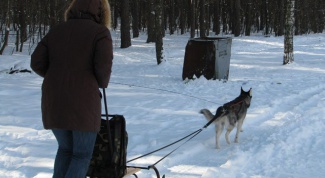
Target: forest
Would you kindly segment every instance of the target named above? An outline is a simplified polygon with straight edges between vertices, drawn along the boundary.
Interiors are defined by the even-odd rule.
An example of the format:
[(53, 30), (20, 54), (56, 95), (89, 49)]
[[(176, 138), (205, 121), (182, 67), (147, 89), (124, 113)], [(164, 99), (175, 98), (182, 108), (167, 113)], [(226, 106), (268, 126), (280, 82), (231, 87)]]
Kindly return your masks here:
[[(167, 34), (179, 34), (190, 33), (192, 37), (202, 37), (216, 35), (231, 35), (235, 37), (243, 35), (248, 36), (254, 33), (258, 33), (268, 36), (272, 35), (277, 36), (282, 36), (285, 32), (285, 23), (286, 5), (292, 2), (294, 11), (294, 35), (298, 35), (314, 33), (323, 33), (325, 25), (325, 0), (108, 0), (111, 6), (112, 16), (112, 30), (120, 30), (121, 34), (121, 48), (126, 48), (131, 45), (130, 38), (137, 38), (141, 32), (147, 33), (148, 37), (147, 42), (155, 42), (163, 36)], [(42, 38), (51, 27), (63, 21), (63, 16), (64, 12), (71, 0), (0, 0), (0, 55), (8, 43), (9, 36), (15, 39), (16, 51), (21, 51), (25, 42), (29, 41), (32, 46)]]

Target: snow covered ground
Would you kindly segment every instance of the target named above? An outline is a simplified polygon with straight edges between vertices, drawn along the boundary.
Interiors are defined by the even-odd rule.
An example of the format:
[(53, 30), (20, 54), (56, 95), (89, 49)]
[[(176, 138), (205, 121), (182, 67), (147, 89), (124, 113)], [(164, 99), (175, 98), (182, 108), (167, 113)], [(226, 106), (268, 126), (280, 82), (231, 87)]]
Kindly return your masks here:
[[(154, 43), (147, 44), (145, 35), (132, 40), (132, 47), (120, 50), (118, 34), (113, 33), (114, 38), (114, 65), (110, 84), (107, 90), (108, 108), (110, 114), (121, 114), (125, 116), (129, 135), (128, 160), (166, 145), (204, 126), (207, 121), (198, 113), (201, 108), (207, 108), (214, 112), (218, 106), (233, 99), (239, 95), (241, 86), (244, 90), (253, 89), (252, 103), (243, 127), (244, 131), (240, 135), (239, 143), (227, 144), (223, 136), (221, 138), (221, 149), (215, 149), (215, 136), (213, 124), (157, 165), (161, 174), (165, 174), (167, 178), (227, 178), (231, 177), (244, 178), (289, 178), (324, 177), (325, 173), (325, 51), (325, 34), (316, 34), (294, 37), (295, 62), (289, 65), (283, 66), (283, 37), (266, 37), (258, 35), (249, 37), (233, 38), (229, 81), (225, 83), (221, 81), (202, 78), (187, 82), (182, 81), (182, 68), (188, 36), (167, 35), (164, 39), (164, 53), (166, 61), (161, 65), (156, 65)], [(9, 178), (43, 178), (51, 177), (54, 158), (57, 147), (56, 140), (50, 131), (42, 129), (40, 105), (42, 79), (34, 73), (21, 73), (10, 75), (6, 73), (11, 67), (29, 69), (30, 58), (28, 50), (26, 52), (0, 56), (0, 177)], [(130, 165), (147, 166), (154, 163), (176, 147), (172, 147), (128, 164)], [(139, 178), (154, 178), (154, 172), (145, 170), (138, 173)], [(230, 136), (233, 141), (235, 130)], [(9, 46), (6, 52), (12, 51)]]

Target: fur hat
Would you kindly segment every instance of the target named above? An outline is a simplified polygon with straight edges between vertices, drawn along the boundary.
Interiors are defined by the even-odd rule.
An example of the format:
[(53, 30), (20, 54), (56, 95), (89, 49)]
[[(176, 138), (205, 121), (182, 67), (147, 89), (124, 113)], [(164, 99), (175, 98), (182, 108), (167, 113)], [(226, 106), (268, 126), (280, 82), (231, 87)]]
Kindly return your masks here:
[(103, 25), (110, 29), (111, 25), (111, 15), (110, 6), (108, 2), (108, 0), (72, 0), (72, 1), (69, 6), (65, 12), (64, 16), (65, 22), (69, 19), (77, 18), (81, 18), (87, 16), (91, 18), (98, 23)]

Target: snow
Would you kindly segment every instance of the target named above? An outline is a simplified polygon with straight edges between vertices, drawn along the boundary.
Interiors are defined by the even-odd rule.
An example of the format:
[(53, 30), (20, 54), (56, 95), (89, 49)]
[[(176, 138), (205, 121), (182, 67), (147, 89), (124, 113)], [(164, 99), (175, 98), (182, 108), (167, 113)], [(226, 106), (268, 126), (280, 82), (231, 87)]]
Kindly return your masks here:
[[(182, 81), (182, 70), (186, 45), (189, 35), (167, 35), (164, 39), (164, 56), (166, 61), (158, 66), (155, 59), (155, 48), (153, 43), (145, 43), (147, 35), (143, 34), (138, 38), (132, 40), (132, 46), (126, 49), (119, 49), (119, 34), (113, 31), (114, 45), (114, 62), (110, 85), (107, 90), (108, 109), (110, 114), (121, 114), (126, 118), (129, 137), (128, 150), (128, 160), (149, 152), (173, 142), (203, 127), (207, 122), (198, 110), (207, 108), (214, 112), (217, 107), (239, 96), (241, 86), (244, 90), (253, 89), (252, 103), (243, 126), (244, 132), (240, 133), (239, 143), (227, 144), (223, 135), (221, 139), (221, 149), (216, 149), (214, 128), (212, 124), (157, 165), (160, 173), (173, 178), (213, 178), (217, 177), (260, 178), (288, 178), (323, 177), (325, 173), (325, 131), (325, 34), (313, 34), (294, 37), (294, 63), (283, 66), (283, 37), (265, 37), (260, 35), (233, 38), (229, 80), (225, 82), (216, 80), (207, 80), (203, 77), (189, 81)], [(56, 140), (51, 132), (43, 129), (40, 108), (42, 78), (33, 73), (19, 73), (11, 75), (7, 73), (10, 68), (21, 69), (29, 69), (30, 56), (28, 51), (11, 55), (10, 45), (6, 55), (0, 56), (0, 175), (6, 178), (41, 178), (52, 177), (53, 163), (57, 147)], [(128, 165), (150, 166), (179, 145), (177, 145), (130, 163)], [(154, 170), (144, 170), (138, 173), (139, 178), (154, 178)], [(235, 130), (230, 135), (233, 142)]]

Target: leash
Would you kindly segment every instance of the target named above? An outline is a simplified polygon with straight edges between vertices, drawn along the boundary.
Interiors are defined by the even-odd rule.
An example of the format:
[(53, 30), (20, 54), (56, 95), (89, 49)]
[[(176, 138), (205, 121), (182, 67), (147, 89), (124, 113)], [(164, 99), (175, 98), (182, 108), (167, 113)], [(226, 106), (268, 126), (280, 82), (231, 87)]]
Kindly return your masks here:
[(144, 157), (145, 157), (154, 153), (162, 150), (175, 144), (180, 142), (185, 139), (188, 138), (190, 138), (186, 140), (186, 141), (170, 152), (153, 164), (150, 165), (146, 167), (136, 166), (126, 166), (130, 168), (135, 168), (147, 170), (153, 169), (155, 171), (157, 178), (160, 178), (160, 175), (158, 169), (157, 170), (156, 165), (170, 155), (181, 147), (185, 144), (192, 139), (202, 131), (202, 129), (200, 129), (196, 131), (174, 142), (158, 149), (143, 155), (135, 158), (128, 161), (126, 162), (128, 163)]
[[(192, 139), (203, 130), (201, 129), (199, 129), (186, 136), (176, 141), (174, 141), (174, 142), (160, 148), (150, 152), (138, 157), (132, 159), (126, 162), (128, 163), (133, 161), (147, 156), (162, 150), (173, 145), (182, 141), (189, 137), (191, 137), (188, 140), (178, 147), (175, 149), (177, 149), (181, 146), (185, 144), (187, 142)], [(153, 164), (154, 165), (155, 165), (160, 162), (160, 161), (172, 153), (168, 153), (167, 156), (165, 156), (160, 160)], [(175, 150), (171, 151), (174, 152), (174, 151)], [(195, 136), (192, 136), (193, 135)]]
[[(152, 169), (155, 171), (158, 178), (160, 177), (158, 169), (157, 170), (156, 165), (173, 153), (184, 145), (195, 137), (203, 131), (203, 129), (207, 128), (212, 122), (216, 120), (219, 116), (215, 117), (206, 124), (201, 128), (195, 131), (180, 139), (175, 141), (174, 142), (160, 148), (150, 152), (138, 157), (132, 159), (126, 162), (128, 163), (147, 156), (162, 150), (171, 146), (184, 140), (186, 141), (184, 142), (174, 149), (157, 161), (153, 164), (150, 165), (146, 167), (136, 166), (128, 166), (126, 167), (135, 168), (143, 169), (147, 170)], [(226, 113), (222, 113), (223, 115)], [(188, 140), (185, 140), (186, 139)]]
[(188, 97), (193, 98), (207, 102), (215, 104), (220, 105), (220, 103), (218, 103), (211, 101), (198, 97), (190, 95), (177, 92), (168, 90), (155, 88), (143, 86), (131, 84), (127, 84), (115, 82), (110, 82), (110, 84), (123, 85), (133, 87), (135, 87), (149, 89), (154, 90), (167, 92), (175, 94), (182, 95)]

